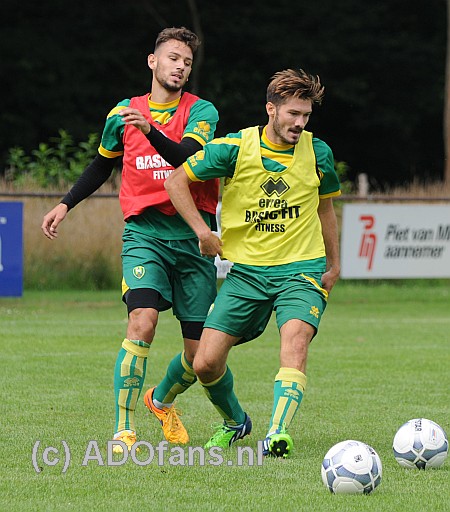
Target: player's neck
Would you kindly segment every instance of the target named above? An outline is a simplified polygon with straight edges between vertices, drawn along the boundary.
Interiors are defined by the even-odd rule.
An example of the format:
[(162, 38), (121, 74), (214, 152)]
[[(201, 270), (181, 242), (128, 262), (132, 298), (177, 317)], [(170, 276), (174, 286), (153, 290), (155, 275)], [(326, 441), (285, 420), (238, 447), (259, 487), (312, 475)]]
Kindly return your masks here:
[(262, 135), (262, 140), (270, 147), (274, 149), (290, 149), (293, 145), (288, 143), (279, 137), (273, 129), (269, 122), (264, 128)]
[(163, 87), (158, 83), (154, 84), (153, 82), (152, 86), (151, 97), (151, 101), (157, 103), (161, 104), (168, 103), (172, 102), (180, 98), (182, 90), (176, 91), (169, 91)]

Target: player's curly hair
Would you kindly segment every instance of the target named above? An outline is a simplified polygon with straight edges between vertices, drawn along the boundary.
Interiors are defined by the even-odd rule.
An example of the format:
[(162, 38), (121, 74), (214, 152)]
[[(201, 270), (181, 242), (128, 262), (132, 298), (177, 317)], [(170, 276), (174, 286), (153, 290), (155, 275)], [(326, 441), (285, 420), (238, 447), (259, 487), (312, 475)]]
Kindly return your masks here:
[(293, 69), (287, 69), (276, 73), (272, 77), (267, 89), (267, 102), (271, 102), (275, 105), (280, 105), (290, 98), (304, 99), (309, 100), (313, 103), (321, 104), (324, 94), (324, 86), (321, 84), (319, 76), (314, 76), (309, 74), (302, 69), (295, 70)]
[(191, 50), (194, 55), (201, 43), (200, 39), (198, 37), (195, 33), (184, 27), (176, 28), (178, 27), (164, 28), (158, 35), (155, 44), (155, 50), (163, 43), (172, 40), (176, 40), (185, 43)]

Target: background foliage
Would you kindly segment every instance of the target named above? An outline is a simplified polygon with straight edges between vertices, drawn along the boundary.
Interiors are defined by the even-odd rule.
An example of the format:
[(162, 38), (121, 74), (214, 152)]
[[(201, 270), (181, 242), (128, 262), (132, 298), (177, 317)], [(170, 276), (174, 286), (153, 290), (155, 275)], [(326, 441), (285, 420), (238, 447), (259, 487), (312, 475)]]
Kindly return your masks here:
[(268, 80), (275, 71), (288, 67), (302, 67), (320, 76), (326, 87), (325, 103), (314, 114), (310, 127), (315, 134), (329, 143), (338, 161), (347, 162), (350, 178), (367, 171), (373, 183), (395, 185), (406, 181), (440, 179), (443, 172), (443, 143), (442, 128), (445, 70), (446, 0), (381, 0), (369, 6), (357, 0), (311, 2), (231, 0), (226, 3), (185, 0), (154, 3), (149, 0), (110, 3), (105, 0), (81, 0), (69, 4), (55, 0), (44, 0), (40, 2), (3, 0), (0, 9), (3, 103), (0, 126), (0, 169), (4, 167), (9, 148), (19, 146), (30, 152), (62, 129), (74, 136), (75, 143), (87, 140), (88, 134), (101, 132), (106, 114), (120, 99), (148, 91), (151, 77), (146, 62), (157, 34), (164, 26), (186, 26), (199, 32), (203, 41), (202, 53), (197, 55), (196, 68), (190, 84), (199, 94), (215, 103), (221, 116), (217, 134), (222, 135), (246, 126), (265, 122), (265, 91)]
[(28, 184), (42, 188), (66, 188), (75, 182), (96, 154), (99, 142), (98, 134), (90, 134), (87, 141), (81, 142), (75, 145), (72, 136), (64, 130), (59, 130), (59, 137), (51, 137), (48, 143), (41, 142), (37, 149), (32, 150), (30, 155), (26, 153), (22, 147), (16, 147), (10, 148), (5, 175), (7, 181), (19, 187), (27, 186)]

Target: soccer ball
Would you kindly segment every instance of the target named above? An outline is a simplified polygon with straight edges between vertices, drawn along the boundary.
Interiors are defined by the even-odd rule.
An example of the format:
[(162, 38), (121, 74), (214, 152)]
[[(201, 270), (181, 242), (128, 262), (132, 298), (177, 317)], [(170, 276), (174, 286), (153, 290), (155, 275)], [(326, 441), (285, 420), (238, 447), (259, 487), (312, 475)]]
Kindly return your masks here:
[(382, 473), (382, 465), (379, 456), (373, 448), (365, 443), (353, 440), (347, 440), (334, 445), (326, 454), (322, 463), (321, 471), (323, 483), (332, 493), (339, 494), (369, 494), (380, 484)]
[(407, 468), (417, 468), (421, 469), (432, 468), (438, 468), (443, 464), (448, 454), (448, 440), (445, 432), (439, 425), (432, 421), (424, 418), (417, 418), (409, 421), (402, 425), (398, 430), (393, 441), (393, 450), (395, 458), (400, 465)]

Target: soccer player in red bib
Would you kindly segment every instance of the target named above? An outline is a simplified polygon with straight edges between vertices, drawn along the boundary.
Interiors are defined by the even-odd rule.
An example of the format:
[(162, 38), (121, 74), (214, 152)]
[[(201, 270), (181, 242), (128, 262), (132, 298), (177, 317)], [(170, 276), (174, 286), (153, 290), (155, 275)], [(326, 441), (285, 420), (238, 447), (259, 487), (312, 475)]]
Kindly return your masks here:
[[(164, 187), (164, 182), (173, 170), (213, 138), (219, 115), (213, 104), (183, 90), (192, 69), (193, 57), (201, 41), (192, 31), (182, 27), (164, 29), (157, 37), (154, 52), (148, 56), (148, 65), (153, 74), (150, 93), (122, 101), (108, 114), (97, 155), (62, 201), (44, 217), (41, 229), (50, 240), (56, 238), (58, 226), (70, 209), (97, 190), (109, 177), (117, 160), (123, 158), (122, 178), (119, 198), (126, 224), (123, 235), (122, 264), (123, 268), (122, 295), (128, 311), (127, 331), (116, 361), (114, 380), (116, 411), (115, 439), (123, 443), (114, 445), (114, 451), (119, 454), (125, 445), (129, 448), (136, 442), (135, 409), (144, 384), (148, 353), (155, 334), (159, 312), (171, 308), (180, 323), (185, 349), (173, 358), (162, 381), (145, 393), (144, 403), (160, 422), (167, 440), (174, 443), (188, 443), (189, 437), (174, 406), (175, 397), (190, 387), (196, 380), (192, 364), (208, 310), (216, 294), (216, 270), (213, 257), (205, 258), (200, 255), (197, 236), (175, 210)], [(192, 190), (195, 203), (205, 223), (214, 230), (218, 196), (218, 179), (205, 183), (198, 183)]]
[[(332, 197), (340, 195), (340, 184), (334, 168), (333, 154), (328, 145), (305, 130), (314, 104), (321, 102), (324, 91), (319, 79), (301, 70), (285, 70), (275, 74), (268, 87), (266, 108), (268, 119), (266, 126), (254, 126), (212, 141), (190, 158), (172, 174), (165, 184), (174, 205), (198, 235), (201, 253), (208, 256), (220, 255), (234, 263), (221, 288), (207, 318), (194, 363), (194, 369), (208, 396), (224, 420), (205, 447), (226, 447), (250, 433), (252, 426), (250, 418), (240, 405), (233, 388), (233, 376), (225, 361), (233, 345), (254, 339), (262, 333), (274, 310), (280, 334), (280, 369), (275, 377), (273, 409), (266, 437), (263, 442), (265, 455), (285, 458), (291, 454), (293, 445), (288, 429), (299, 407), (306, 388), (306, 363), (309, 344), (316, 333), (326, 306), (328, 295), (338, 278), (340, 271), (337, 226)], [(224, 177), (224, 184), (221, 215), (222, 240), (213, 234), (200, 215), (190, 192), (194, 183)]]

